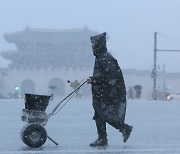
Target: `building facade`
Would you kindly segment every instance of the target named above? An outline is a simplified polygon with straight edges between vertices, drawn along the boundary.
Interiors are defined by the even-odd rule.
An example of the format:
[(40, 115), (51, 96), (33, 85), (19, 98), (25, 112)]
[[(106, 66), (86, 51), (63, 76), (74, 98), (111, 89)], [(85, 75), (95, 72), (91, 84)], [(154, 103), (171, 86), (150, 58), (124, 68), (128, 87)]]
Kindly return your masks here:
[[(3, 35), (7, 42), (15, 44), (16, 50), (1, 52), (1, 55), (6, 59), (11, 61), (8, 68), (1, 70), (0, 81), (1, 79), (0, 89), (4, 95), (23, 95), (24, 93), (47, 94), (53, 94), (57, 96), (64, 96), (73, 90), (72, 89), (67, 82), (68, 80), (72, 81), (77, 80), (81, 82), (91, 76), (92, 74), (94, 62), (94, 57), (91, 50), (90, 37), (97, 34), (96, 32), (90, 30), (86, 27), (79, 29), (58, 30), (40, 29), (35, 29), (27, 27), (25, 30), (19, 32)], [(122, 70), (124, 75), (128, 96), (131, 88), (134, 90), (134, 86), (139, 85), (142, 87), (141, 92), (141, 97), (146, 98), (152, 98), (153, 81), (151, 77), (151, 71), (126, 70)], [(173, 92), (180, 92), (180, 73), (171, 73), (159, 72), (157, 80), (157, 91), (162, 92), (166, 91)], [(84, 85), (81, 90), (81, 94), (84, 96), (91, 96), (90, 85)]]
[[(14, 93), (14, 90), (16, 90), (21, 94), (28, 93), (49, 94), (53, 93), (55, 95), (63, 96), (68, 93), (71, 89), (66, 80), (77, 80), (81, 81), (92, 75), (92, 71), (94, 60), (91, 49), (90, 36), (96, 35), (98, 33), (91, 31), (87, 27), (80, 29), (58, 30), (53, 30), (37, 29), (27, 28), (23, 31), (18, 32), (11, 34), (5, 34), (4, 37), (9, 43), (15, 43), (17, 50), (11, 51), (3, 51), (1, 55), (6, 59), (10, 60), (11, 62), (8, 67), (7, 71), (7, 75), (3, 85), (6, 85), (5, 90), (4, 88), (5, 93)], [(89, 89), (87, 85), (82, 88), (83, 95), (89, 95)]]

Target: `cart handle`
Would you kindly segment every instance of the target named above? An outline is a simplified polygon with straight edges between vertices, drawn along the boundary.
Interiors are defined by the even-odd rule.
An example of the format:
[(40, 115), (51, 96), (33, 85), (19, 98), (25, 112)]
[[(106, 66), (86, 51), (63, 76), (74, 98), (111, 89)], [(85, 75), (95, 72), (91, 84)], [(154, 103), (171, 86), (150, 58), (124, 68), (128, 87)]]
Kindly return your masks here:
[(87, 79), (84, 81), (75, 89), (68, 95), (58, 103), (54, 109), (53, 109), (51, 113), (49, 113), (48, 118), (49, 119), (56, 111), (59, 107), (63, 101), (64, 101), (73, 94), (81, 88), (87, 81)]

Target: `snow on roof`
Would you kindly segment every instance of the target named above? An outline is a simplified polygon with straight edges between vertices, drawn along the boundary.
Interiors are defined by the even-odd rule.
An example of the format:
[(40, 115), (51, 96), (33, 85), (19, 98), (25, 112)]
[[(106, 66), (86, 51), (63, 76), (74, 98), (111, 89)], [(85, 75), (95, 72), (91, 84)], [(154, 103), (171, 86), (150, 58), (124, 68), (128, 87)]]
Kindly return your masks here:
[(26, 27), (25, 31), (32, 32), (47, 32), (56, 33), (67, 32), (65, 33), (69, 32), (71, 33), (72, 32), (78, 32), (87, 31), (91, 31), (85, 26), (84, 28), (80, 28), (70, 29), (46, 29), (34, 28)]

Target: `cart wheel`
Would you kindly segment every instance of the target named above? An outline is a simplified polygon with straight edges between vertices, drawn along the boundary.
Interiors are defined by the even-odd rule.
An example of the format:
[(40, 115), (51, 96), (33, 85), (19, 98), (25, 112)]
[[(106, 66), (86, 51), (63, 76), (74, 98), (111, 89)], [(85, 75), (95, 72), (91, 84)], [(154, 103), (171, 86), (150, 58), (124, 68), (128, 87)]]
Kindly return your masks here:
[(44, 127), (39, 124), (38, 124), (32, 123), (34, 124), (29, 124), (24, 127), (21, 132), (21, 138), (23, 142), (27, 145), (32, 148), (38, 148), (40, 147), (46, 142), (47, 138), (47, 133)]

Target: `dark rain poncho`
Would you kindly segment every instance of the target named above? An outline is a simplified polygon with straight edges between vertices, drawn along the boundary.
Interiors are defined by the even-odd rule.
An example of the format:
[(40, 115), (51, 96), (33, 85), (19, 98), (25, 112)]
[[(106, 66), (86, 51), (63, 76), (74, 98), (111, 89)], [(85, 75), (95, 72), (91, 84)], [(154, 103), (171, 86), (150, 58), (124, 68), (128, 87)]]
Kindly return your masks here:
[(93, 79), (92, 80), (92, 89), (93, 103), (93, 107), (95, 111), (94, 119), (96, 120), (96, 113), (101, 116), (104, 120), (110, 124), (113, 123), (123, 124), (125, 119), (126, 109), (126, 93), (124, 81), (122, 73), (117, 61), (110, 53), (108, 53), (106, 46), (106, 33), (103, 33), (103, 34), (92, 36), (91, 39), (92, 44), (95, 49), (96, 50), (92, 52), (96, 58), (95, 57), (95, 62), (93, 76), (89, 78)]

